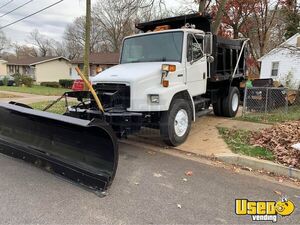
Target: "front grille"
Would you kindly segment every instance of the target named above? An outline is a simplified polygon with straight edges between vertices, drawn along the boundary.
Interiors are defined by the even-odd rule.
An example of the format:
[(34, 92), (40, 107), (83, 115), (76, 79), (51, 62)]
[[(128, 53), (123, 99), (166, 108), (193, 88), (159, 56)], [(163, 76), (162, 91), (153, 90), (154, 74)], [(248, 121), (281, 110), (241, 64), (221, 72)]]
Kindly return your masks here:
[(96, 89), (97, 94), (101, 101), (105, 109), (106, 108), (121, 108), (125, 109), (130, 107), (130, 87), (124, 84), (101, 83), (100, 83), (95, 85), (94, 86), (95, 91)]

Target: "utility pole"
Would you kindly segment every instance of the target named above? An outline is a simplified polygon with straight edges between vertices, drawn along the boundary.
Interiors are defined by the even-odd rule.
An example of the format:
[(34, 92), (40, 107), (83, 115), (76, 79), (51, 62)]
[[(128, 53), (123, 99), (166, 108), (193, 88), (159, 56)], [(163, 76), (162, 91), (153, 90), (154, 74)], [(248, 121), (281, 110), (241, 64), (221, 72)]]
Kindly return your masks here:
[[(86, 0), (86, 14), (85, 33), (85, 39), (84, 58), (84, 69), (83, 73), (85, 77), (89, 80), (90, 70), (89, 60), (90, 56), (90, 42), (91, 24), (91, 0)], [(87, 86), (85, 84), (85, 90), (87, 90)]]
[(206, 5), (207, 1), (205, 0), (198, 0), (199, 8), (198, 9), (199, 13), (204, 14), (205, 12)]

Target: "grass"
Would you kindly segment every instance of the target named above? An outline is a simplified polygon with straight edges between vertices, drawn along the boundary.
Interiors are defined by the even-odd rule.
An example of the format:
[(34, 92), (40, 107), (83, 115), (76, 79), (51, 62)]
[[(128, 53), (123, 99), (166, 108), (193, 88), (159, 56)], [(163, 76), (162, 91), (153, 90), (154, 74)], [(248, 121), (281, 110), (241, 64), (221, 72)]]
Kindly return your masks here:
[[(62, 100), (61, 101), (57, 103), (48, 110), (46, 111), (49, 112), (50, 112), (58, 114), (64, 114), (66, 111), (65, 102), (66, 101)], [(38, 110), (42, 110), (47, 106), (53, 102), (51, 101), (42, 101), (44, 102), (39, 102), (30, 104), (31, 107)], [(74, 101), (68, 103), (71, 105), (77, 103)]]
[(224, 128), (218, 128), (220, 133), (224, 139), (227, 144), (231, 149), (234, 153), (241, 154), (245, 155), (262, 159), (270, 160), (274, 160), (275, 158), (272, 152), (266, 149), (265, 148), (252, 146), (250, 143), (250, 139), (251, 133), (250, 131)]
[(0, 86), (0, 91), (9, 91), (23, 93), (33, 94), (37, 95), (54, 96), (60, 96), (67, 91), (71, 91), (69, 89), (57, 88), (47, 87), (36, 85), (32, 86), (34, 87), (24, 87), (6, 86)]
[(283, 122), (296, 120), (300, 120), (300, 105), (296, 105), (294, 106), (290, 106), (287, 113), (285, 113), (281, 111), (273, 111), (275, 112), (264, 114), (266, 113), (251, 113), (244, 115), (245, 116), (234, 118), (237, 120), (247, 121), (252, 122), (263, 123), (272, 124), (279, 123)]

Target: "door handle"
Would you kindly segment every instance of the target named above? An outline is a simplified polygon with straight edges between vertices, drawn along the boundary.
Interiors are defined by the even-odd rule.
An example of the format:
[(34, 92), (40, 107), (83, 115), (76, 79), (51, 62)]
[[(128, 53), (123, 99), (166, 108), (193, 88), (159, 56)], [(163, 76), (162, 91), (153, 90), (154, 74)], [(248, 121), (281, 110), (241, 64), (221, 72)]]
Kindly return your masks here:
[(206, 79), (206, 73), (204, 71), (203, 75), (203, 79)]

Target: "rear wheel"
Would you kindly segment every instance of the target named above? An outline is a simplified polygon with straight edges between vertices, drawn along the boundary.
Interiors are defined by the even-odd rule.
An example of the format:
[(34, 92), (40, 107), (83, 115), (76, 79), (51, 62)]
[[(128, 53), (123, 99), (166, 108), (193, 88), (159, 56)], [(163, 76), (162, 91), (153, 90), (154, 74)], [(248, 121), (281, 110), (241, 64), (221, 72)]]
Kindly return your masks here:
[(171, 146), (177, 146), (183, 143), (187, 138), (191, 128), (192, 112), (191, 108), (187, 101), (182, 99), (177, 99), (172, 102), (172, 103), (168, 112), (164, 112), (161, 118), (160, 125), (160, 129), (161, 135), (165, 143)]
[(240, 98), (240, 93), (238, 88), (236, 87), (230, 87), (229, 94), (223, 100), (222, 106), (223, 112), (223, 116), (228, 117), (235, 117), (237, 113), (239, 108)]
[(223, 116), (222, 105), (222, 99), (223, 98), (219, 97), (216, 103), (213, 104), (213, 110), (215, 115), (218, 116)]

